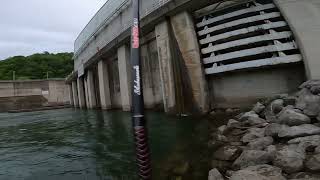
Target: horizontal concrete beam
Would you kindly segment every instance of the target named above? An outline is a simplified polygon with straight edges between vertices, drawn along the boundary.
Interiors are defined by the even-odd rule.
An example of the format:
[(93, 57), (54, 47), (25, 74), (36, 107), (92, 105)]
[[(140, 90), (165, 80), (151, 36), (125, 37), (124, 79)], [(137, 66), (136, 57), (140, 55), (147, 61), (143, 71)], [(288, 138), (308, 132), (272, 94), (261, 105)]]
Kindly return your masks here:
[(289, 31), (281, 32), (278, 33), (274, 31), (271, 31), (275, 33), (265, 35), (257, 36), (252, 37), (238, 40), (225, 43), (216, 45), (214, 46), (209, 46), (208, 48), (204, 48), (202, 49), (202, 53), (205, 54), (211, 53), (217, 51), (226, 49), (239, 46), (248, 45), (254, 43), (266, 41), (277, 40), (286, 38), (290, 38), (292, 35), (293, 34)]
[(209, 57), (210, 58), (203, 58), (204, 64), (207, 64), (229, 60), (243, 57), (256, 55), (266, 53), (277, 52), (289, 50), (297, 49), (297, 45), (293, 42), (289, 42), (289, 43), (278, 44), (267, 46), (249, 49), (233, 52), (221, 55)]
[(259, 5), (256, 7), (252, 8), (252, 7), (236, 11), (235, 11), (231, 13), (225, 14), (220, 16), (216, 16), (212, 18), (207, 18), (209, 19), (204, 18), (204, 20), (196, 25), (198, 28), (214, 23), (225, 20), (242, 15), (254, 12), (261, 11), (274, 8), (277, 7), (273, 4), (267, 4), (263, 5)]
[(280, 17), (281, 15), (281, 14), (277, 12), (272, 12), (274, 13), (268, 13), (260, 15), (254, 16), (249, 17), (237, 20), (223, 24), (209, 28), (207, 27), (204, 28), (204, 30), (198, 32), (198, 33), (200, 36), (208, 34), (216, 31), (221, 30), (232, 27), (248, 23), (251, 23), (259, 21), (266, 20), (273, 18)]
[(263, 59), (245, 62), (238, 63), (234, 64), (219, 66), (213, 66), (215, 67), (205, 69), (206, 74), (216, 74), (224, 72), (239, 70), (251, 68), (258, 68), (266, 66), (276, 65), (292, 63), (299, 62), (303, 61), (302, 60), (302, 56), (300, 55), (288, 55), (290, 56), (279, 57)]
[(288, 25), (287, 23), (283, 21), (278, 21), (280, 22), (273, 22), (266, 24), (254, 26), (249, 27), (232, 31), (224, 33), (209, 37), (200, 40), (200, 44), (205, 44), (209, 43), (223, 39), (226, 39), (250, 33), (263, 30), (267, 30), (279, 28), (284, 27)]

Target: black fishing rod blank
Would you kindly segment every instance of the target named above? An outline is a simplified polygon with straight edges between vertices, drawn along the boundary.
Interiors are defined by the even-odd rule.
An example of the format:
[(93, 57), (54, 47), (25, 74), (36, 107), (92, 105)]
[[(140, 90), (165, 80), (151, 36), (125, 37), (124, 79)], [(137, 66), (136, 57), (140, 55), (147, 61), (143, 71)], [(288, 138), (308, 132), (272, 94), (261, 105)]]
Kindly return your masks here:
[(132, 0), (133, 16), (133, 22), (131, 40), (131, 54), (132, 76), (132, 80), (133, 78), (132, 85), (132, 118), (134, 134), (136, 147), (136, 153), (140, 179), (145, 180), (151, 180), (151, 167), (150, 152), (148, 144), (148, 140), (146, 122), (144, 115), (144, 108), (143, 89), (141, 77), (142, 77), (141, 73), (142, 73), (140, 58), (140, 29), (139, 6), (139, 0)]

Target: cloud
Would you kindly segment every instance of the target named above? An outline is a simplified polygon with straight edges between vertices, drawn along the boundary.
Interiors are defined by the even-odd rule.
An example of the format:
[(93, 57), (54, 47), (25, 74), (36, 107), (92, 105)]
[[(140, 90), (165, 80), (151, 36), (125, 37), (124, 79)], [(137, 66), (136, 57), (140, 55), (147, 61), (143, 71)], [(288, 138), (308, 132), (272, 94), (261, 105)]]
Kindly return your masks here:
[(22, 55), (28, 55), (45, 51), (52, 52), (69, 52), (73, 51), (73, 45), (76, 38), (81, 31), (102, 5), (107, 1), (105, 0), (29, 0), (25, 1), (21, 0), (2, 0), (0, 8), (0, 59), (4, 59), (11, 56)]

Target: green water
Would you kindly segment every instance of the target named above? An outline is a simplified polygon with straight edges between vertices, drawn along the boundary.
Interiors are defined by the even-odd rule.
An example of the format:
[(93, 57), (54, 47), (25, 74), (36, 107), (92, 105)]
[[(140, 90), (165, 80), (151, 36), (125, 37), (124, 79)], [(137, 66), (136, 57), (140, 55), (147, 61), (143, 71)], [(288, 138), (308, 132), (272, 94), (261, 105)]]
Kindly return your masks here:
[[(130, 113), (117, 112), (85, 111), (69, 109), (14, 114), (0, 113), (0, 180), (7, 180), (89, 180), (96, 180), (100, 179), (113, 180), (131, 180), (137, 179), (135, 162), (134, 147), (131, 129), (131, 122)], [(167, 116), (163, 113), (149, 112), (147, 114), (153, 165), (153, 179), (174, 179), (178, 175), (174, 167), (188, 167), (183, 179), (205, 179), (208, 171), (207, 153), (204, 146), (208, 136), (208, 125), (206, 120), (187, 118), (181, 119)]]

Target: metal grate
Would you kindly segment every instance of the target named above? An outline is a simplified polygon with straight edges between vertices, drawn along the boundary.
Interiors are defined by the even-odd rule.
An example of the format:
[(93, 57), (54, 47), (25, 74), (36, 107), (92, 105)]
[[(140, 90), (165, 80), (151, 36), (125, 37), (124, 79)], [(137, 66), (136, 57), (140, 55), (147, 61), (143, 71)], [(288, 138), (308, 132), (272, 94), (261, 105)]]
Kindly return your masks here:
[(250, 68), (256, 68), (266, 66), (290, 63), (302, 61), (302, 57), (294, 40), (293, 35), (288, 25), (275, 5), (271, 0), (257, 0), (218, 9), (207, 8), (209, 12), (204, 15), (197, 17), (196, 25), (206, 74), (214, 74), (231, 71)]

